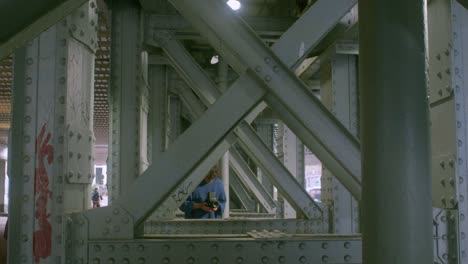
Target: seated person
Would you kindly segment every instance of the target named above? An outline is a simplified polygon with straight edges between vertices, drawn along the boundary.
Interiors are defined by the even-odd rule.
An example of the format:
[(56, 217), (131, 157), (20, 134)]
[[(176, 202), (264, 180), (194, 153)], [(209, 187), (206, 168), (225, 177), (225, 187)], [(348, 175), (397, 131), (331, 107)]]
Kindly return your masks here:
[(222, 217), (226, 202), (226, 197), (222, 181), (218, 178), (219, 174), (218, 166), (214, 166), (199, 185), (179, 208), (185, 213), (185, 219), (207, 219), (222, 218)]

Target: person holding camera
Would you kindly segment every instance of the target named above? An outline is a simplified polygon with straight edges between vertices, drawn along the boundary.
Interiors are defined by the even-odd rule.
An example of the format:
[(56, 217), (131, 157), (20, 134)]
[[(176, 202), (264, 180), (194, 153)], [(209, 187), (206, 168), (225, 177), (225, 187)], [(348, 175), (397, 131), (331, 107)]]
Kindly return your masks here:
[(185, 213), (185, 219), (207, 219), (222, 218), (223, 212), (226, 202), (226, 196), (222, 182), (219, 178), (219, 170), (218, 166), (214, 166), (199, 185), (179, 208)]

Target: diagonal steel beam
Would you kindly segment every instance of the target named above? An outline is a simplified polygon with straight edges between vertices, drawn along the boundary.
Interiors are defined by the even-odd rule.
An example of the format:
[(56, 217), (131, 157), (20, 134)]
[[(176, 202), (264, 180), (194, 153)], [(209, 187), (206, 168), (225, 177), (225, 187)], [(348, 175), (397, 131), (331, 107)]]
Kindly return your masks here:
[[(164, 197), (169, 197), (174, 188), (178, 186), (184, 179), (188, 172), (192, 171), (206, 156), (209, 152), (214, 150), (245, 115), (260, 102), (265, 93), (263, 89), (252, 89), (248, 86), (231, 86), (204, 115), (188, 128), (159, 159), (158, 159), (133, 183), (128, 192), (124, 193), (114, 202), (112, 206), (124, 208), (132, 218), (134, 225), (139, 226), (149, 214), (164, 201)], [(91, 210), (85, 213), (90, 221), (90, 235), (99, 237), (102, 231), (92, 229), (103, 224), (97, 223), (106, 220), (104, 215), (96, 211), (101, 210)], [(251, 77), (247, 75), (242, 77), (246, 79)], [(107, 211), (113, 211), (110, 207)], [(109, 236), (114, 234), (105, 234)]]
[[(231, 148), (230, 164), (235, 171), (244, 186), (248, 187), (255, 197), (266, 210), (270, 213), (274, 211), (276, 204), (253, 174), (245, 163), (240, 157), (235, 150)], [(199, 174), (195, 173), (190, 175), (187, 179), (184, 180), (183, 187), (179, 187), (178, 189), (185, 188), (186, 190), (185, 194), (176, 194), (180, 201), (176, 201), (170, 197), (164, 201), (162, 206), (155, 212), (161, 212), (157, 215), (161, 218), (165, 218), (169, 217), (171, 212), (180, 206), (180, 205), (193, 190), (195, 189), (196, 185), (191, 185), (189, 188), (187, 182), (195, 182), (200, 181), (204, 174)], [(201, 117), (204, 107), (194, 95), (188, 86), (182, 86), (179, 90), (181, 97), (184, 102), (190, 102), (190, 103), (195, 111), (191, 112), (192, 118), (195, 120)], [(210, 163), (211, 160), (217, 160), (221, 157), (210, 153), (208, 161), (203, 161), (200, 166), (209, 168), (209, 165), (205, 167), (204, 163)], [(236, 141), (227, 139), (227, 144), (223, 144), (227, 149)], [(234, 138), (234, 134), (230, 137)], [(200, 168), (198, 171), (202, 171)]]
[(246, 186), (251, 190), (257, 200), (265, 209), (269, 213), (274, 213), (277, 206), (275, 202), (258, 180), (250, 169), (245, 161), (241, 157), (237, 151), (233, 147), (230, 150), (230, 164), (233, 169), (239, 177), (239, 180)]
[(231, 169), (230, 172), (230, 176), (232, 175), (235, 177), (230, 177), (230, 187), (231, 191), (230, 196), (233, 197), (233, 193), (239, 199), (240, 205), (244, 208), (249, 211), (254, 211), (256, 206), (255, 207), (256, 203), (255, 200), (250, 197), (245, 187), (242, 185), (238, 175)]
[[(268, 86), (270, 93), (266, 98), (268, 104), (272, 100), (276, 100), (276, 104), (281, 104), (286, 113), (278, 112), (282, 118), (306, 144), (325, 164), (359, 201), (361, 196), (360, 183), (361, 168), (359, 143), (335, 117), (315, 98), (309, 95), (306, 86), (295, 76), (290, 72), (289, 67), (294, 66), (285, 59), (286, 66), (281, 57), (276, 56), (275, 51), (286, 49), (286, 42), (270, 50), (240, 18), (222, 2), (215, 0), (206, 0), (210, 2), (198, 0), (191, 1), (175, 0), (170, 0), (180, 13), (205, 35), (217, 51), (241, 74), (249, 69)], [(315, 5), (323, 6), (333, 13), (336, 6), (343, 7), (343, 2), (353, 6), (355, 1), (337, 1), (318, 1)], [(285, 37), (292, 36), (299, 34), (303, 35), (302, 28), (297, 28), (296, 30), (288, 31)], [(317, 14), (320, 18), (324, 18), (323, 14)]]
[[(194, 60), (188, 52), (179, 41), (170, 32), (164, 31), (156, 31), (154, 35), (159, 38), (155, 39), (161, 47), (171, 59), (188, 83), (197, 83), (193, 88), (200, 96), (207, 96), (204, 101), (208, 108), (210, 102), (215, 100), (220, 94), (215, 85)], [(306, 218), (313, 218), (318, 216), (321, 209), (308, 194), (303, 187), (298, 184), (294, 177), (281, 163), (269, 149), (269, 154), (264, 154), (261, 158), (255, 157), (251, 157), (259, 163), (269, 177), (271, 181), (277, 183), (276, 187), (284, 194), (297, 210), (301, 212)], [(264, 153), (258, 146), (264, 146), (262, 140), (251, 135), (257, 133), (248, 124), (238, 129), (241, 130), (252, 130), (241, 133), (245, 139), (256, 144), (243, 144), (244, 148), (248, 149), (250, 153)], [(265, 193), (257, 192), (260, 196), (262, 204), (267, 201), (268, 196), (265, 190)], [(241, 164), (241, 160), (235, 160), (235, 164), (238, 169)], [(255, 190), (255, 184), (250, 186)], [(272, 207), (266, 203), (265, 207)], [(313, 211), (309, 206), (314, 206)], [(202, 87), (198, 82), (203, 83)], [(198, 90), (203, 88), (203, 92)], [(237, 131), (236, 135), (242, 131)]]
[[(0, 23), (5, 26), (8, 24), (16, 31), (6, 39), (2, 39), (0, 42), (0, 60), (12, 53), (14, 49), (22, 45), (26, 42), (55, 24), (82, 5), (88, 1), (86, 0), (68, 0), (64, 1), (39, 1), (32, 3), (37, 10), (29, 10), (26, 12), (19, 12), (20, 17), (13, 18), (18, 14), (13, 15), (12, 10), (8, 7), (21, 9), (25, 5), (27, 1), (3, 1), (0, 5), (0, 18), (1, 16)], [(12, 23), (12, 18), (21, 20), (24, 23)], [(31, 13), (29, 17), (25, 17), (25, 13)], [(25, 25), (24, 28), (20, 26)]]

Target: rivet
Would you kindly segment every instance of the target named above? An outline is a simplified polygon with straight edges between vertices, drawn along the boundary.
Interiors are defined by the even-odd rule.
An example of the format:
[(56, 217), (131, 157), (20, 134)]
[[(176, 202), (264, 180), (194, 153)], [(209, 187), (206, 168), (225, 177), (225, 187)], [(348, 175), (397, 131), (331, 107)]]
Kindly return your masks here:
[(69, 137), (73, 137), (74, 134), (73, 131), (69, 131)]
[(328, 256), (327, 255), (323, 255), (321, 259), (322, 259), (322, 262), (328, 262)]
[(164, 259), (163, 257), (162, 263), (167, 264), (171, 263), (170, 262), (169, 258), (165, 257)]
[(237, 244), (236, 246), (236, 250), (239, 251), (241, 251), (243, 247), (241, 244)]
[(32, 65), (33, 63), (33, 59), (31, 58), (27, 58), (26, 63), (28, 65)]
[(23, 176), (24, 182), (29, 182), (29, 178), (30, 179), (28, 175), (25, 175)]
[(26, 116), (25, 118), (25, 122), (28, 123), (32, 122), (31, 121), (31, 117), (30, 116)]
[(116, 249), (115, 248), (113, 245), (109, 245), (108, 248), (109, 251), (112, 252)]
[(268, 57), (265, 57), (264, 60), (266, 64), (269, 64), (271, 61), (272, 60)]
[(347, 263), (348, 262), (351, 260), (351, 256), (349, 255), (345, 255), (344, 259)]
[(349, 249), (351, 245), (350, 242), (345, 242), (344, 245), (345, 248), (348, 249)]
[(267, 256), (263, 256), (261, 260), (263, 264), (264, 263), (268, 263), (269, 259)]
[(329, 243), (325, 242), (323, 243), (322, 244), (322, 249), (327, 249), (328, 248), (328, 244)]
[(303, 250), (304, 248), (305, 250), (306, 244), (304, 243), (300, 243), (299, 245), (299, 249)]
[(144, 258), (142, 257), (141, 256), (138, 260), (138, 263), (140, 264), (144, 264), (146, 262)]
[(219, 249), (217, 248), (219, 248), (217, 244), (212, 244), (211, 247), (211, 249), (215, 251)]
[(113, 214), (118, 215), (120, 212), (118, 208), (116, 208), (113, 210)]
[(279, 263), (284, 263), (285, 261), (285, 257), (284, 256), (280, 256), (278, 259)]
[(143, 250), (144, 252), (144, 245), (140, 245), (137, 247), (138, 251), (142, 252)]
[(108, 260), (108, 264), (114, 264), (115, 263), (115, 259), (113, 258), (109, 258)]
[(266, 75), (265, 77), (265, 81), (269, 82), (270, 80), (271, 82), (271, 78), (272, 79), (270, 75)]
[(32, 100), (30, 96), (26, 96), (25, 99), (25, 103), (27, 104), (31, 103)]
[(122, 261), (123, 264), (129, 264), (130, 263), (128, 258), (124, 258)]
[(214, 264), (218, 264), (219, 263), (219, 259), (217, 257), (213, 257), (211, 260), (211, 263)]
[(27, 77), (26, 79), (26, 83), (27, 85), (31, 85), (32, 83), (32, 78), (31, 77)]
[(301, 263), (305, 263), (307, 260), (305, 256), (301, 256), (299, 259), (299, 260)]
[(275, 65), (273, 68), (273, 71), (277, 73), (278, 71), (279, 73), (279, 67)]
[(164, 245), (163, 246), (163, 250), (166, 252), (170, 250), (170, 246), (166, 244)]
[(28, 240), (28, 236), (24, 234), (22, 236), (22, 240), (23, 242), (27, 242)]
[(108, 215), (106, 218), (105, 216), (105, 221), (106, 223), (110, 223), (111, 221), (111, 219)]
[(195, 259), (193, 257), (189, 257), (186, 262), (189, 264), (191, 264), (195, 263)]
[(101, 246), (99, 245), (95, 245), (94, 248), (95, 252), (100, 252), (101, 250)]
[(129, 246), (127, 245), (123, 245), (122, 248), (122, 250), (126, 252), (129, 251)]
[(244, 259), (242, 257), (238, 257), (236, 260), (237, 263), (243, 263)]

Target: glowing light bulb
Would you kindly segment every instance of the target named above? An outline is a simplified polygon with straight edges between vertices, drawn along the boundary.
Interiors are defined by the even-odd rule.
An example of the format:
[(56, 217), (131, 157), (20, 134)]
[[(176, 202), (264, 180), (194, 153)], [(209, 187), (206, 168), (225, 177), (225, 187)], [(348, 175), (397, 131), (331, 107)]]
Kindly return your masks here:
[(219, 56), (217, 55), (215, 55), (211, 58), (210, 63), (213, 64), (217, 64), (219, 61)]
[(228, 2), (227, 0), (227, 5), (230, 6), (231, 9), (234, 10), (239, 10), (241, 7), (241, 3), (237, 0), (229, 0)]

